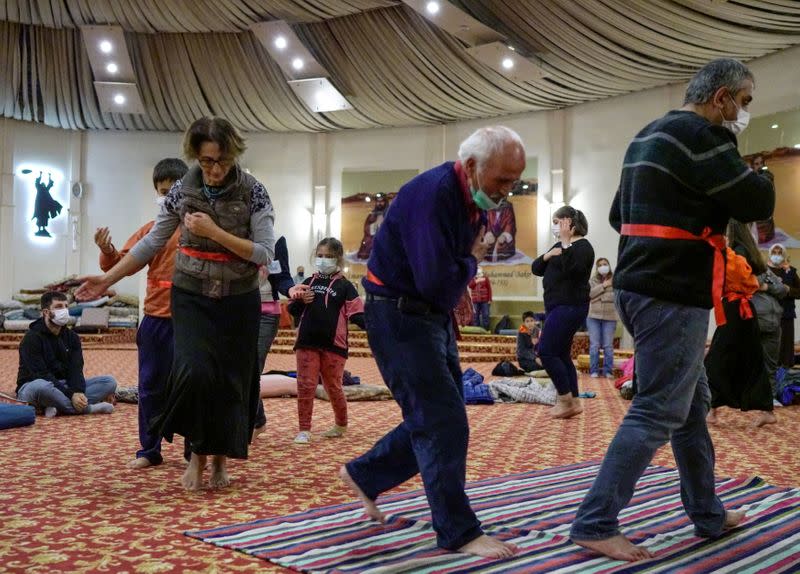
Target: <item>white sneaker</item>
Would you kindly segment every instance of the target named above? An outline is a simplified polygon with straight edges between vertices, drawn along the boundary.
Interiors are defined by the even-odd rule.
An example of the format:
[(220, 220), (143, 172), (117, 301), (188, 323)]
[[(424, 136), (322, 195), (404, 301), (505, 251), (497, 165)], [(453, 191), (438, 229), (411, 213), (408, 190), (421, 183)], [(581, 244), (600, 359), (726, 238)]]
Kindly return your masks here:
[(595, 372), (596, 373), (591, 373), (590, 376), (592, 378), (599, 378), (599, 374)]
[(57, 415), (57, 411), (56, 407), (47, 407), (44, 412), (44, 416), (47, 418), (52, 418), (56, 416)]
[(294, 444), (300, 444), (305, 445), (310, 443), (311, 439), (311, 433), (307, 431), (302, 431), (297, 434), (294, 440)]

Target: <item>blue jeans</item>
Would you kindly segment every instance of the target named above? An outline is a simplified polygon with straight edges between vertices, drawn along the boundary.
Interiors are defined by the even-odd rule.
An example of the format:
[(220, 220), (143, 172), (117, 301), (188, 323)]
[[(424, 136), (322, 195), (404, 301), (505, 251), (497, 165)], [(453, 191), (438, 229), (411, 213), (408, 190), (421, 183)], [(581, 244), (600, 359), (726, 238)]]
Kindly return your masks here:
[(490, 302), (477, 302), (473, 304), (474, 306), (474, 317), (473, 324), (488, 330), (490, 322)]
[(715, 453), (705, 420), (710, 404), (710, 394), (703, 363), (709, 310), (677, 304), (618, 289), (615, 295), (617, 307), (622, 321), (634, 338), (636, 357), (635, 369), (638, 392), (609, 447), (593, 485), (579, 508), (569, 535), (577, 540), (603, 540), (619, 534), (618, 514), (630, 501), (636, 484), (659, 447), (670, 441), (679, 471), (683, 506), (695, 526), (696, 536), (715, 537), (722, 533), (725, 511), (715, 492), (714, 471)]
[(161, 413), (166, 398), (165, 393), (173, 363), (174, 337), (172, 319), (145, 315), (137, 332), (137, 340), (139, 371), (138, 389), (139, 393), (138, 408), (139, 438), (141, 447), (136, 454), (137, 458), (147, 458), (152, 465), (159, 465), (163, 460), (161, 453), (161, 436), (150, 431), (150, 421)]
[(604, 367), (603, 374), (608, 375), (612, 375), (614, 366), (613, 341), (616, 328), (616, 320), (610, 320), (596, 319), (590, 317), (586, 319), (586, 323), (589, 335), (590, 373), (599, 373), (599, 350), (603, 348)]
[(365, 454), (347, 463), (347, 471), (366, 496), (373, 500), (380, 494), (399, 485), (420, 473), (432, 515), (432, 523), (440, 548), (455, 550), (481, 535), (480, 523), (471, 508), (465, 489), (466, 462), (469, 433), (456, 340), (450, 318), (442, 314), (415, 315), (399, 312), (396, 300), (368, 299), (365, 310), (365, 320), (369, 343), (382, 376), (402, 410), (403, 422), (383, 437)]
[[(266, 358), (278, 331), (280, 315), (266, 314), (262, 313), (260, 317), (258, 337), (258, 359), (259, 373), (263, 373), (266, 363)], [(255, 423), (255, 428), (259, 428), (267, 424), (266, 416), (262, 401), (259, 395)]]
[[(58, 414), (72, 415), (88, 413), (88, 407), (80, 412), (75, 409), (70, 398), (60, 390), (59, 386), (66, 384), (62, 381), (57, 385), (50, 381), (39, 379), (24, 384), (17, 393), (18, 399), (26, 402), (41, 410), (51, 407), (56, 407)], [(86, 379), (85, 395), (90, 405), (104, 401), (107, 396), (115, 392), (117, 385), (116, 380), (111, 376), (99, 376)]]
[(583, 324), (587, 316), (589, 306), (588, 302), (583, 305), (560, 305), (550, 309), (547, 313), (539, 343), (539, 359), (560, 395), (571, 393), (575, 397), (579, 396), (577, 371), (572, 360), (571, 353), (572, 342), (575, 334)]

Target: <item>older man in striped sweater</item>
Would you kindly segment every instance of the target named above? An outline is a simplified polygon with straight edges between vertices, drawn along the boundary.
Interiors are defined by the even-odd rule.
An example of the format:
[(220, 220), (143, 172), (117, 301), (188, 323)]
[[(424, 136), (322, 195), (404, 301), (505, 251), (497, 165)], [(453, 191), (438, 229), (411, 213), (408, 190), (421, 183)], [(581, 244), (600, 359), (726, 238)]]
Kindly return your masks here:
[(619, 532), (618, 513), (630, 502), (636, 484), (658, 448), (670, 440), (681, 478), (681, 498), (698, 536), (715, 538), (742, 519), (743, 513), (725, 510), (714, 489), (714, 449), (705, 423), (710, 397), (703, 362), (710, 307), (719, 308), (724, 278), (723, 232), (730, 217), (746, 223), (771, 216), (776, 198), (772, 184), (749, 168), (738, 153), (736, 135), (747, 125), (755, 78), (743, 64), (731, 59), (714, 60), (697, 72), (687, 87), (684, 106), (649, 124), (633, 139), (625, 155), (620, 185), (611, 209), (610, 223), (621, 235), (614, 285), (619, 315), (634, 338), (638, 392), (608, 450), (594, 484), (579, 509), (571, 530), (572, 541), (616, 559), (634, 561), (652, 557), (647, 548), (635, 546)]

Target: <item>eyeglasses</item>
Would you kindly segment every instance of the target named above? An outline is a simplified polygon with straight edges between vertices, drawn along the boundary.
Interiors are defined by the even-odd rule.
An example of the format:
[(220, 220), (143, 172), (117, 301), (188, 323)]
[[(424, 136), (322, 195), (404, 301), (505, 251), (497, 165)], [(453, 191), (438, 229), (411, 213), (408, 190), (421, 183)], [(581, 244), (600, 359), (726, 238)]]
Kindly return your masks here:
[(224, 170), (230, 168), (234, 164), (235, 160), (232, 158), (221, 158), (216, 160), (212, 158), (208, 157), (202, 157), (198, 158), (198, 162), (202, 168), (207, 169), (212, 169), (215, 165), (219, 165), (220, 168)]

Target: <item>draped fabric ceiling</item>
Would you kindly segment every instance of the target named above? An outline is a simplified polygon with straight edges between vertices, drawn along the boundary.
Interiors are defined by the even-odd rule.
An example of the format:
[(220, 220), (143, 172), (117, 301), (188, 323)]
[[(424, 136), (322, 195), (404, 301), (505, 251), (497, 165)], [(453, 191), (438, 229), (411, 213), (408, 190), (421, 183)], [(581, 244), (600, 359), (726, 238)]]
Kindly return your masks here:
[[(221, 115), (247, 131), (325, 131), (341, 129), (432, 124), (567, 106), (687, 79), (702, 64), (720, 55), (748, 60), (800, 43), (800, 2), (793, 0), (455, 0), (454, 4), (504, 35), (543, 68), (547, 76), (535, 82), (515, 83), (469, 56), (463, 44), (403, 4), (388, 0), (4, 0), (0, 5), (0, 107), (3, 116), (71, 129), (181, 130), (200, 115)], [(289, 87), (282, 72), (248, 28), (254, 22), (285, 19), (331, 76), (332, 83), (352, 102), (353, 110), (318, 114), (310, 112)], [(98, 24), (120, 25), (124, 30), (146, 114), (140, 115), (102, 113), (98, 107), (87, 53), (78, 26)]]

